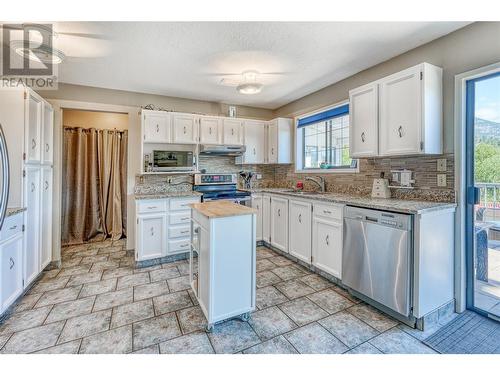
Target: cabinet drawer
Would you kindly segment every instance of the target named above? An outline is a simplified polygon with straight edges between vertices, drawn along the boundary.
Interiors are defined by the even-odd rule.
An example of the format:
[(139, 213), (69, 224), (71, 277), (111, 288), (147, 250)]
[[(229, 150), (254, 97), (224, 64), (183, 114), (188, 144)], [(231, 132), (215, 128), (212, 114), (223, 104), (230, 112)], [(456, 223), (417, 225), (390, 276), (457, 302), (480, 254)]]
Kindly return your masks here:
[(170, 215), (170, 219), (169, 223), (170, 225), (181, 224), (188, 224), (190, 223), (191, 215), (191, 211), (189, 210), (184, 210), (186, 211), (182, 211), (171, 213)]
[(0, 241), (4, 241), (18, 233), (22, 231), (23, 221), (23, 214), (19, 213), (9, 217), (5, 219), (4, 223), (0, 232)]
[(169, 238), (187, 237), (191, 235), (190, 234), (191, 226), (189, 225), (183, 226), (185, 225), (181, 226), (169, 227)]
[(165, 212), (167, 209), (167, 200), (142, 200), (137, 202), (137, 213), (146, 213), (161, 212)]
[(343, 214), (343, 205), (320, 204), (314, 204), (314, 206), (313, 211), (315, 216), (318, 216), (331, 219), (338, 220), (342, 220)]
[(170, 211), (172, 211), (185, 210), (190, 209), (189, 204), (195, 203), (199, 202), (200, 199), (198, 197), (195, 197), (191, 198), (178, 198), (170, 199)]
[(182, 238), (184, 239), (180, 239), (170, 240), (168, 243), (168, 253), (171, 254), (176, 253), (185, 252), (189, 251), (190, 247), (190, 238)]

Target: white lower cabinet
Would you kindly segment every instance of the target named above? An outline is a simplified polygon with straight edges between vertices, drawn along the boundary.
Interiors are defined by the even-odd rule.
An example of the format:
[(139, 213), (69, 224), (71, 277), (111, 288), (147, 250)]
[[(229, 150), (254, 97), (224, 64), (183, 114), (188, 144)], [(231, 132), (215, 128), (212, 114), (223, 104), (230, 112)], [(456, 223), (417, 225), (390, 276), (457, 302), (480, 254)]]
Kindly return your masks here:
[(40, 263), (41, 258), (40, 249), (40, 201), (41, 195), (40, 191), (41, 169), (37, 167), (26, 167), (26, 205), (27, 209), (25, 217), (26, 217), (26, 242), (25, 251), (23, 259), (24, 265), (24, 275), (25, 285), (29, 285), (37, 276), (41, 270)]
[(268, 243), (270, 243), (271, 230), (271, 197), (268, 195), (264, 194), (262, 197), (262, 240)]
[(258, 241), (262, 241), (263, 239), (263, 207), (262, 203), (264, 198), (260, 195), (254, 195), (256, 196), (252, 196), (251, 204), (253, 209), (254, 207), (257, 211), (256, 218), (256, 240)]
[(289, 254), (309, 264), (311, 263), (312, 227), (311, 216), (312, 218), (312, 203), (301, 201), (289, 200)]
[(0, 241), (0, 314), (4, 312), (23, 292), (23, 236), (22, 227), (15, 228), (15, 233), (4, 240)]
[[(338, 217), (338, 214), (342, 215), (342, 207), (335, 206), (328, 210), (324, 209), (325, 205), (321, 205), (322, 215), (316, 213), (316, 204), (314, 207), (314, 213), (312, 221), (312, 264), (319, 269), (324, 271), (340, 279), (342, 276), (342, 255), (343, 239), (342, 241), (343, 227), (342, 220), (335, 219), (334, 217)], [(330, 213), (332, 217), (327, 217)], [(324, 215), (325, 210), (328, 214)]]
[(288, 199), (279, 197), (272, 196), (271, 199), (271, 235), (270, 233), (271, 238), (270, 242), (272, 246), (276, 247), (276, 248), (285, 252), (288, 252)]
[(167, 241), (167, 214), (144, 214), (137, 217), (137, 225), (138, 229), (137, 234), (137, 260), (145, 260), (164, 257), (166, 253)]

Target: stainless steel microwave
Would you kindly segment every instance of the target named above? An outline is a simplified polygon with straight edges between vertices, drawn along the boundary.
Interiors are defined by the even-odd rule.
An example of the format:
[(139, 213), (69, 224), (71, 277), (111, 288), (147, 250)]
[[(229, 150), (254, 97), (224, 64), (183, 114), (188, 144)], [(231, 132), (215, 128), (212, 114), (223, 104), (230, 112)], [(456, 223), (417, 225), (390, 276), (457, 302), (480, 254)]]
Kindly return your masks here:
[(192, 151), (176, 151), (154, 150), (152, 153), (152, 171), (155, 172), (182, 171), (190, 171), (194, 170), (195, 166), (195, 159)]

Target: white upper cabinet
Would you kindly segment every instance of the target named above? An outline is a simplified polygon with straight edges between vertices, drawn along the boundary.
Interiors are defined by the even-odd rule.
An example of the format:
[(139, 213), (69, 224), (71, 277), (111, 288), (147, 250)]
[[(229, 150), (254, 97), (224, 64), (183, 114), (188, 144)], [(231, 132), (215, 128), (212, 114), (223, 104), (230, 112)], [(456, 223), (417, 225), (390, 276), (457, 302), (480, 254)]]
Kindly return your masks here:
[(246, 120), (244, 123), (244, 144), (246, 147), (246, 151), (242, 158), (241, 162), (244, 164), (263, 164), (266, 158), (265, 157), (266, 123), (262, 121), (258, 121)]
[(47, 164), (53, 164), (53, 130), (54, 116), (54, 112), (51, 106), (47, 103), (43, 103), (43, 112), (42, 135), (42, 141), (43, 145), (42, 156), (42, 163)]
[(42, 111), (43, 101), (39, 96), (30, 91), (26, 91), (26, 112), (25, 116), (26, 120), (26, 128), (27, 136), (25, 140), (26, 144), (25, 146), (26, 152), (26, 162), (31, 163), (40, 163), (41, 159), (41, 135)]
[(267, 159), (266, 163), (271, 164), (289, 164), (293, 162), (292, 149), (292, 143), (293, 123), (291, 119), (283, 118), (278, 118), (268, 122), (267, 129)]
[(221, 144), (221, 130), (222, 122), (220, 118), (216, 117), (205, 117), (205, 116), (198, 119), (199, 124), (200, 140), (200, 144)]
[(226, 118), (223, 121), (223, 136), (222, 143), (226, 145), (242, 145), (242, 132), (243, 120)]
[(143, 111), (143, 139), (145, 143), (167, 143), (171, 142), (171, 120), (170, 114), (162, 111)]
[(198, 143), (198, 119), (196, 116), (189, 114), (181, 114), (175, 113), (172, 118), (173, 126), (173, 143), (188, 144), (194, 144)]
[[(350, 91), (350, 125), (351, 157), (396, 156), (427, 154), (441, 154), (443, 150), (442, 143), (443, 132), (442, 111), (442, 69), (426, 62), (384, 78), (370, 84)], [(375, 131), (376, 107), (378, 111), (378, 153), (370, 135)], [(378, 105), (374, 108), (375, 98), (378, 98)], [(363, 133), (365, 141), (361, 140)]]
[(350, 133), (350, 156), (353, 158), (378, 156), (378, 84), (369, 84), (350, 91), (350, 112), (349, 110), (351, 128)]

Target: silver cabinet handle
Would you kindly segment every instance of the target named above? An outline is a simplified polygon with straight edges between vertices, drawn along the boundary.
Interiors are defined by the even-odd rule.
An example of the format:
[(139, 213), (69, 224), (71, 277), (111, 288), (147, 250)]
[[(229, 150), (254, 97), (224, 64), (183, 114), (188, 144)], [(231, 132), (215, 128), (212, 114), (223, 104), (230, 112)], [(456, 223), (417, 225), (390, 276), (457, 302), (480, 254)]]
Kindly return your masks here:
[(299, 214), (298, 219), (299, 223), (303, 222), (301, 220), (301, 214)]
[(212, 132), (211, 127), (209, 127), (209, 133), (211, 136)]
[(278, 211), (278, 216), (281, 216), (281, 212), (279, 208), (278, 210), (277, 213)]
[(256, 150), (254, 146), (253, 150), (253, 154), (256, 155)]
[(186, 134), (186, 128), (184, 125), (183, 129), (183, 133)]
[(159, 124), (157, 124), (156, 127), (156, 131), (158, 134), (159, 130)]
[(201, 228), (198, 227), (194, 229), (194, 233), (198, 234), (200, 231), (199, 229)]
[(49, 185), (48, 181), (45, 181), (44, 184), (44, 190), (47, 190), (49, 186)]
[(48, 152), (49, 152), (49, 145), (47, 142), (45, 145), (45, 151)]
[(325, 239), (327, 245), (329, 246), (329, 235), (327, 235)]
[(259, 210), (259, 205), (256, 205), (256, 209)]
[(183, 244), (179, 246), (182, 248), (184, 248), (190, 245), (188, 244)]
[(399, 137), (402, 138), (403, 136), (403, 127), (401, 126), (399, 126), (398, 131)]
[(32, 149), (35, 149), (36, 148), (36, 144), (37, 144), (35, 139), (32, 139)]
[(10, 226), (9, 230), (15, 230), (17, 227), (17, 225), (15, 225), (11, 227)]
[(34, 192), (35, 190), (35, 185), (32, 181), (31, 186), (31, 192)]
[(190, 217), (185, 217), (180, 219), (181, 221), (190, 220)]
[(11, 256), (10, 261), (10, 269), (12, 269), (14, 267), (15, 263), (15, 262)]
[(147, 209), (152, 210), (150, 209), (155, 209), (158, 207), (156, 206), (148, 206)]
[(231, 134), (233, 137), (234, 133), (234, 128), (232, 128), (231, 130)]
[(182, 231), (179, 233), (184, 234), (189, 233), (189, 231), (185, 230), (187, 231)]
[(332, 212), (328, 210), (323, 210), (324, 214), (331, 214)]
[(151, 234), (151, 236), (154, 236), (154, 227), (152, 227), (150, 228)]
[(362, 132), (361, 137), (362, 142), (364, 143), (365, 141), (365, 132)]
[(274, 155), (274, 148), (271, 148), (271, 154)]

